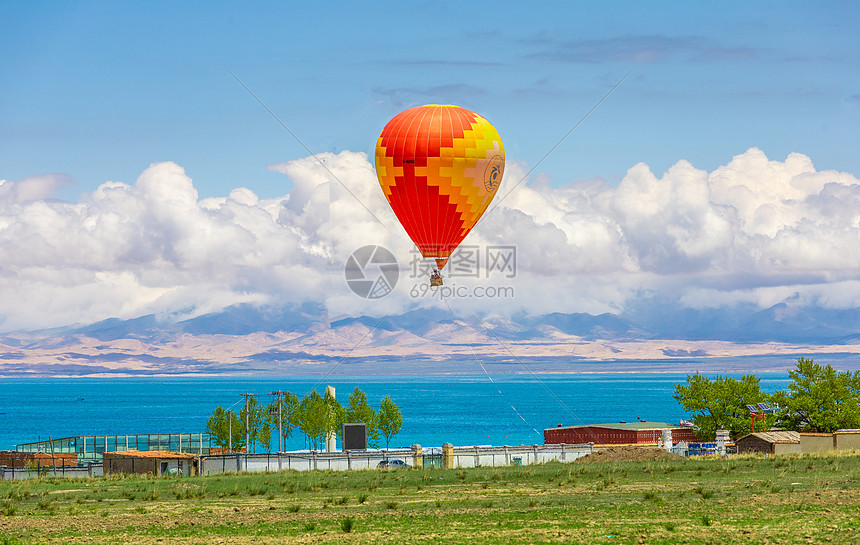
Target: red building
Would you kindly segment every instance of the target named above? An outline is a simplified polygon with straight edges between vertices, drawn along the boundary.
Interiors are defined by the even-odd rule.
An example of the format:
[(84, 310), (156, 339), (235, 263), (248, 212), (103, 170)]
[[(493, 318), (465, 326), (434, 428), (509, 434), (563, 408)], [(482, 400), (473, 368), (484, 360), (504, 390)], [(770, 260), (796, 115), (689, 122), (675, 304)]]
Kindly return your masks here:
[(544, 444), (574, 444), (593, 443), (599, 445), (657, 445), (662, 439), (664, 430), (671, 430), (671, 439), (673, 444), (683, 441), (688, 442), (698, 442), (699, 440), (695, 435), (693, 428), (676, 426), (661, 422), (653, 422), (640, 421), (629, 423), (625, 422), (552, 428), (544, 430)]
[(29, 465), (33, 467), (46, 467), (77, 466), (77, 455), (74, 453), (41, 453), (10, 451), (0, 451), (0, 466), (13, 467), (25, 467)]

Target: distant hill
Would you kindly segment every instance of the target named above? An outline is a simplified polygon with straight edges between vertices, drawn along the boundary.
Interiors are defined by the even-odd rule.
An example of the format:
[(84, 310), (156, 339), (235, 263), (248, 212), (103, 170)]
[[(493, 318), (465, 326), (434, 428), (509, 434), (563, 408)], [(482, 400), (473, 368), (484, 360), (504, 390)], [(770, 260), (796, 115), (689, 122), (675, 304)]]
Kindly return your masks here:
[(553, 371), (583, 370), (586, 362), (601, 362), (597, 370), (610, 370), (621, 362), (641, 362), (626, 367), (645, 371), (671, 367), (674, 361), (696, 361), (696, 369), (720, 358), (774, 354), (860, 353), (860, 309), (838, 310), (805, 307), (791, 299), (764, 310), (741, 306), (732, 310), (678, 309), (670, 305), (655, 305), (621, 314), (556, 313), (507, 317), (478, 317), (465, 312), (455, 317), (445, 309), (421, 309), (384, 317), (358, 316), (329, 316), (324, 306), (312, 304), (270, 308), (245, 304), (179, 321), (151, 315), (128, 320), (110, 319), (91, 324), (0, 336), (0, 376), (111, 373), (126, 374), (237, 373), (317, 373), (321, 366), (344, 366), (355, 372), (457, 372), (457, 363), (441, 367), (439, 361), (481, 362), (508, 366), (528, 361)]

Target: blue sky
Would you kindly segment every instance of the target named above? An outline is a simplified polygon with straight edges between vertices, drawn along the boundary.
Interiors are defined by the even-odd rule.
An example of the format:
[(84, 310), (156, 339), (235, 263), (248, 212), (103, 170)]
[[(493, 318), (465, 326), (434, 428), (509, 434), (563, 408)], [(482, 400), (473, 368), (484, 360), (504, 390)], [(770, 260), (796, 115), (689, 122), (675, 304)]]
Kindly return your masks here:
[(202, 197), (223, 195), (242, 185), (267, 198), (283, 194), (289, 184), (265, 165), (308, 155), (228, 74), (231, 69), (313, 152), (370, 151), (387, 119), (406, 107), (435, 102), (462, 104), (481, 113), (495, 124), (505, 140), (508, 159), (532, 165), (630, 68), (634, 72), (540, 167), (557, 184), (596, 176), (616, 184), (631, 165), (643, 161), (659, 174), (681, 158), (710, 171), (753, 145), (778, 160), (795, 151), (811, 156), (817, 168), (860, 173), (860, 38), (860, 8), (853, 2), (722, 2), (719, 7), (679, 2), (545, 3), (538, 8), (517, 2), (487, 4), (378, 2), (371, 5), (347, 3), (227, 3), (3, 2), (0, 8), (5, 43), (0, 60), (0, 178), (14, 180), (50, 172), (66, 173), (72, 183), (58, 195), (71, 201), (109, 179), (131, 183), (152, 162), (173, 160), (185, 167)]
[[(420, 307), (405, 280), (390, 298), (372, 303), (352, 295), (343, 279), (343, 264), (352, 251), (367, 244), (382, 244), (407, 263), (412, 247), (384, 200), (368, 158), (386, 121), (407, 107), (429, 103), (459, 104), (483, 115), (499, 129), (508, 161), (500, 198), (465, 242), (471, 245), (516, 245), (519, 266), (512, 300), (461, 302), (484, 313), (628, 312), (632, 309), (765, 309), (781, 303), (837, 309), (860, 309), (860, 37), (860, 7), (854, 2), (723, 2), (716, 8), (699, 2), (497, 3), (233, 3), (0, 2), (0, 301), (0, 332), (155, 314), (191, 316), (239, 303), (274, 304), (325, 303), (332, 314), (381, 315)], [(240, 78), (362, 202), (347, 194), (230, 74)], [(627, 73), (628, 77), (529, 177), (525, 173)]]

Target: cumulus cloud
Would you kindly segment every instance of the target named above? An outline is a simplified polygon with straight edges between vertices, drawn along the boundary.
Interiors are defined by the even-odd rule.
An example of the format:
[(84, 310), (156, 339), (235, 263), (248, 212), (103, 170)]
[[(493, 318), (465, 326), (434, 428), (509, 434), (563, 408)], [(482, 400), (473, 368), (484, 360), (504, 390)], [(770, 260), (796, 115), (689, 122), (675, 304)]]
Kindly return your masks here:
[(28, 177), (14, 182), (7, 180), (0, 180), (0, 199), (12, 200), (18, 202), (32, 201), (36, 200), (47, 199), (54, 196), (57, 191), (61, 188), (75, 184), (70, 176), (58, 173), (50, 173), (48, 174)]
[[(410, 277), (417, 254), (387, 204), (366, 154), (347, 152), (305, 158), (269, 166), (294, 182), (289, 195), (263, 200), (246, 188), (236, 188), (226, 197), (202, 199), (181, 166), (171, 162), (152, 164), (133, 185), (108, 181), (74, 204), (49, 198), (68, 178), (58, 175), (0, 182), (0, 330), (49, 327), (150, 314), (186, 317), (244, 302), (279, 305), (312, 301), (324, 303), (332, 316), (343, 313), (381, 315), (441, 303), (415, 292), (427, 279)], [(521, 185), (502, 198), (528, 170), (526, 165), (510, 162), (496, 204), (465, 242), (481, 255), (481, 268), (471, 278), (449, 274), (446, 286), (510, 286), (515, 295), (504, 298), (461, 298), (457, 309), (498, 314), (561, 312), (618, 312), (640, 300), (660, 296), (694, 309), (737, 304), (768, 306), (788, 297), (834, 308), (854, 308), (860, 298), (860, 183), (853, 174), (816, 170), (809, 157), (793, 153), (783, 161), (771, 160), (754, 147), (710, 173), (681, 160), (659, 177), (644, 163), (632, 166), (616, 187), (595, 179), (555, 187), (543, 180)], [(393, 251), (402, 265), (401, 279), (393, 295), (370, 302), (351, 294), (343, 278), (343, 264), (355, 248), (376, 243)], [(516, 246), (516, 276), (489, 269), (488, 248)]]

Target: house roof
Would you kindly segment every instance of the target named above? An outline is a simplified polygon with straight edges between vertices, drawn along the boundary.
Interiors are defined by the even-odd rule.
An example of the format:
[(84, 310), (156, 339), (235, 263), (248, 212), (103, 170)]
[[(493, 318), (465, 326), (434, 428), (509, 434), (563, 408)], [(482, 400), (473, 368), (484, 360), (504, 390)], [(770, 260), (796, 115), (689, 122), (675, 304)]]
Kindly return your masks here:
[(770, 443), (800, 443), (800, 434), (795, 431), (770, 431), (768, 432), (760, 432), (752, 433), (738, 440), (739, 442), (750, 437), (754, 437)]
[(105, 452), (104, 456), (108, 457), (145, 458), (172, 459), (192, 459), (197, 456), (193, 454), (172, 452), (163, 450), (142, 451), (134, 450), (129, 450), (127, 451)]
[(558, 428), (548, 428), (551, 429), (569, 429), (592, 428), (604, 428), (626, 430), (651, 430), (674, 429), (681, 428), (677, 425), (673, 425), (662, 422), (640, 421), (634, 422), (624, 422), (608, 423), (581, 425)]

